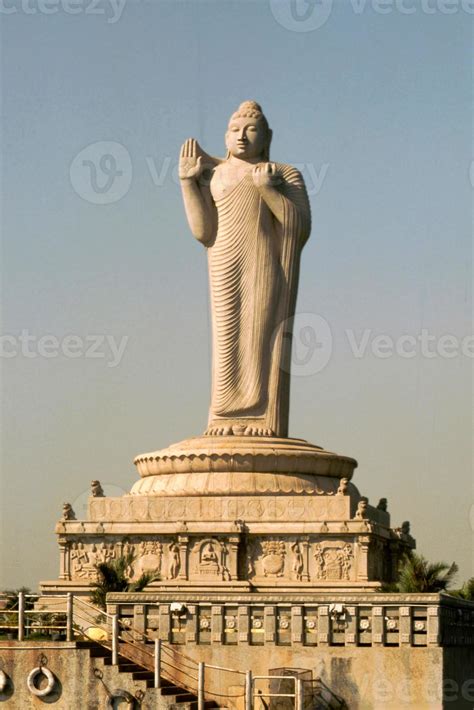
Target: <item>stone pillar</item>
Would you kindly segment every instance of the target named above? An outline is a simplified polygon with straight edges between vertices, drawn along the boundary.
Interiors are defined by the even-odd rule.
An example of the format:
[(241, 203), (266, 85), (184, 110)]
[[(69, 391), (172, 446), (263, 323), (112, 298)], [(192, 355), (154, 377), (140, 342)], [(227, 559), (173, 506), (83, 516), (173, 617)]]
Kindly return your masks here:
[(400, 609), (400, 625), (399, 634), (400, 646), (407, 646), (411, 645), (412, 641), (412, 632), (411, 611), (411, 607), (407, 606), (401, 606)]
[(189, 643), (197, 643), (197, 609), (196, 605), (189, 605), (187, 608), (189, 616), (188, 617), (186, 627), (186, 641)]
[(238, 606), (238, 644), (248, 644), (250, 637), (250, 625), (249, 606)]
[(304, 640), (303, 633), (303, 615), (301, 606), (292, 606), (291, 611), (291, 639), (292, 645), (302, 645)]
[(240, 536), (229, 536), (228, 561), (228, 569), (230, 576), (230, 580), (238, 580), (238, 553), (240, 540)]
[(219, 605), (213, 605), (211, 608), (211, 644), (223, 644), (223, 606)]
[(274, 644), (276, 641), (276, 608), (273, 606), (264, 606), (264, 643), (267, 644), (267, 643)]
[(357, 646), (358, 634), (358, 607), (352, 606), (347, 606), (346, 611), (347, 617), (345, 635), (345, 646)]
[(184, 535), (178, 535), (178, 540), (180, 560), (180, 569), (177, 578), (183, 580), (188, 580), (188, 547), (189, 537)]
[(143, 640), (143, 634), (145, 633), (146, 623), (146, 619), (145, 606), (136, 604), (134, 607), (133, 630), (136, 632), (136, 636), (139, 640)]
[(69, 544), (65, 538), (59, 538), (60, 568), (59, 579), (70, 580), (71, 578), (70, 569)]
[(369, 536), (360, 536), (358, 539), (358, 559), (357, 580), (362, 581), (369, 581), (369, 551), (370, 541), (371, 541)]
[(170, 615), (170, 606), (167, 604), (160, 604), (159, 609), (159, 639), (168, 642), (170, 639), (171, 632)]
[(330, 627), (329, 610), (328, 606), (319, 606), (318, 609), (318, 646), (328, 646), (330, 638)]
[(309, 569), (309, 542), (308, 538), (302, 538), (300, 542), (301, 549), (303, 558), (303, 564), (304, 564), (302, 576), (302, 581), (310, 582)]
[(372, 611), (372, 646), (379, 646), (383, 645), (385, 640), (384, 635), (384, 613), (383, 607), (379, 606), (373, 606)]
[(428, 610), (427, 621), (427, 646), (436, 646), (440, 645), (440, 606), (429, 606), (427, 612)]

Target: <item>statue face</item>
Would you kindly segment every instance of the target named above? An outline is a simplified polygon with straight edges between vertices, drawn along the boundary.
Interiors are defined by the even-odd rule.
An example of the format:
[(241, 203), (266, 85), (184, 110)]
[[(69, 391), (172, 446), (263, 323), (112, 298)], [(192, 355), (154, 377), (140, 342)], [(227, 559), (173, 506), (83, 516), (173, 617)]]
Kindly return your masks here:
[(226, 133), (226, 146), (232, 156), (245, 160), (250, 160), (259, 158), (262, 156), (268, 136), (265, 126), (260, 119), (256, 118), (238, 117), (230, 121), (228, 129)]

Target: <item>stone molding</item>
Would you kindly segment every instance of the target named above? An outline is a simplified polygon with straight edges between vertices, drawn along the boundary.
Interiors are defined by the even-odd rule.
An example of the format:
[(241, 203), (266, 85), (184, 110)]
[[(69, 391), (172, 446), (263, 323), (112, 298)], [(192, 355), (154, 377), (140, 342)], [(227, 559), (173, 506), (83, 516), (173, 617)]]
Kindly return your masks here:
[[(162, 450), (138, 455), (134, 461), (142, 479), (133, 486), (131, 495), (153, 494), (176, 495), (197, 495), (210, 492), (216, 494), (233, 492), (252, 495), (264, 492), (327, 493), (329, 488), (323, 481), (314, 481), (314, 476), (337, 479), (331, 492), (335, 494), (340, 478), (350, 479), (357, 464), (355, 459), (324, 450), (301, 439), (285, 439), (272, 437), (220, 436), (216, 437), (197, 437), (180, 442)], [(304, 474), (301, 478), (290, 474)], [(242, 477), (246, 473), (255, 475)], [(269, 478), (263, 474), (273, 474)], [(226, 474), (220, 477), (214, 474)]]

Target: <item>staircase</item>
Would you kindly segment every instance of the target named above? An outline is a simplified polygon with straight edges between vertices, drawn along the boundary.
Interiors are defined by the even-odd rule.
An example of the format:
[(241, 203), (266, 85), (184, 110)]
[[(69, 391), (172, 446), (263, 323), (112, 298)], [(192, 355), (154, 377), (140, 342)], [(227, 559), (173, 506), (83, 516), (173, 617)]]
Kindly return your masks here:
[[(133, 660), (131, 655), (137, 655), (129, 643), (119, 643), (118, 665), (114, 667), (121, 674), (127, 674), (139, 691), (142, 698), (146, 696), (148, 690), (154, 688), (154, 673), (148, 666)], [(197, 695), (186, 688), (178, 686), (169, 680), (161, 678), (160, 689), (153, 691), (160, 696), (160, 710), (198, 710), (198, 705)], [(87, 649), (91, 658), (95, 660), (96, 676), (100, 678), (108, 675), (107, 670), (114, 668), (112, 664), (112, 653), (110, 649), (103, 645), (94, 641), (84, 640), (86, 641), (76, 641), (76, 647), (80, 649)], [(204, 706), (206, 710), (212, 710), (219, 707), (214, 700), (205, 700)]]

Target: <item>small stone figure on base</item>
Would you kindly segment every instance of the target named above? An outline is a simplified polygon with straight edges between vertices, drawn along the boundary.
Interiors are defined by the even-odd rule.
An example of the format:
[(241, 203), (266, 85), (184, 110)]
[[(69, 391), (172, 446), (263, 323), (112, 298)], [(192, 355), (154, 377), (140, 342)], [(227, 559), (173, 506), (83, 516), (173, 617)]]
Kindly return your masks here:
[(76, 516), (71, 504), (69, 503), (64, 503), (63, 505), (62, 516), (62, 521), (76, 520)]
[(368, 500), (366, 497), (362, 497), (358, 504), (357, 510), (355, 515), (355, 519), (366, 519), (368, 516)]
[(91, 496), (94, 497), (104, 497), (104, 492), (99, 480), (94, 480), (92, 481), (91, 482)]

